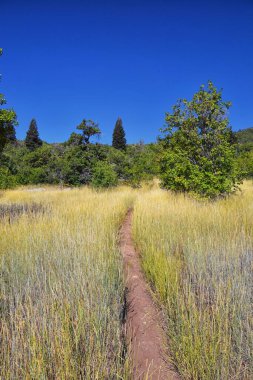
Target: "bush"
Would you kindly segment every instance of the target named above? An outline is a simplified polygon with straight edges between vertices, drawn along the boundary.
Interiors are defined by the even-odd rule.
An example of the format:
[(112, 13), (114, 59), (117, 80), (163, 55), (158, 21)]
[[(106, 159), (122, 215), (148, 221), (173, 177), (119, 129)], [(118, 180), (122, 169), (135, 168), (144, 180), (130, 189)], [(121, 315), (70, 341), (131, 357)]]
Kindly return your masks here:
[(111, 165), (106, 162), (98, 162), (95, 166), (93, 170), (92, 180), (91, 183), (93, 187), (98, 188), (107, 188), (111, 187), (116, 186), (118, 181), (117, 176)]
[(13, 188), (17, 185), (16, 177), (13, 175), (11, 173), (8, 168), (0, 168), (0, 189), (4, 189)]

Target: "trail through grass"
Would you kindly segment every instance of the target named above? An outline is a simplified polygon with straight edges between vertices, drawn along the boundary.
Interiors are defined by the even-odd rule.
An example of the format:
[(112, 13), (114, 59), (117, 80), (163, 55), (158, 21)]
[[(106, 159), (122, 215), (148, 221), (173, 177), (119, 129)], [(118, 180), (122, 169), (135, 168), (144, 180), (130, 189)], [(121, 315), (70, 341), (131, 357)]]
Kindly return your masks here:
[(2, 192), (0, 200), (0, 264), (1, 268), (0, 287), (0, 358), (2, 379), (131, 379), (131, 369), (128, 360), (124, 355), (124, 340), (122, 336), (121, 315), (124, 302), (124, 289), (121, 258), (118, 246), (118, 232), (127, 210), (134, 205), (134, 240), (140, 251), (144, 271), (158, 301), (162, 305), (166, 318), (166, 328), (173, 357), (183, 379), (200, 380), (248, 380), (253, 378), (253, 284), (252, 280), (253, 260), (253, 189), (251, 183), (246, 183), (241, 194), (212, 203), (201, 202), (157, 189), (132, 190), (123, 188), (102, 192), (95, 192), (86, 188), (77, 190), (65, 191), (50, 188), (40, 192), (20, 190)]
[(184, 379), (218, 380), (233, 379), (253, 379), (253, 316), (252, 312), (253, 294), (252, 270), (253, 266), (253, 194), (251, 185), (246, 184), (243, 189), (243, 193), (230, 198), (211, 203), (198, 202), (183, 196), (170, 194), (158, 189), (143, 193), (138, 199), (134, 213), (134, 235), (136, 244), (141, 252), (143, 268), (157, 298), (164, 308), (167, 321), (167, 331), (175, 363)]

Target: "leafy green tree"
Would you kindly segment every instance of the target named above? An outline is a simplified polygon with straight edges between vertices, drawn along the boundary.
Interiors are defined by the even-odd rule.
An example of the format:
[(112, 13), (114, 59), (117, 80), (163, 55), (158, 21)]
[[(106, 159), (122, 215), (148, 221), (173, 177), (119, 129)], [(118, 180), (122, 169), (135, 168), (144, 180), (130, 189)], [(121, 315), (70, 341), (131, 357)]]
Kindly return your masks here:
[(15, 126), (14, 127), (13, 123), (7, 123), (6, 126), (5, 131), (5, 135), (7, 143), (15, 144), (17, 142)]
[(87, 146), (90, 142), (90, 138), (94, 136), (99, 136), (101, 133), (100, 128), (99, 130), (98, 124), (91, 120), (89, 120), (83, 119), (83, 120), (77, 127), (78, 130), (82, 131), (83, 140), (83, 144)]
[(126, 148), (126, 143), (125, 132), (123, 127), (122, 120), (121, 118), (118, 118), (116, 122), (115, 127), (113, 133), (112, 146), (116, 149), (121, 150), (125, 150)]
[(161, 173), (162, 187), (176, 191), (187, 192), (191, 192), (204, 197), (215, 197), (223, 194), (227, 194), (236, 189), (240, 179), (237, 169), (236, 162), (236, 148), (234, 136), (230, 127), (227, 112), (232, 103), (222, 101), (222, 92), (217, 90), (213, 84), (209, 80), (207, 89), (202, 85), (199, 91), (194, 95), (191, 102), (181, 98), (173, 108), (173, 113), (166, 113), (166, 121), (167, 125), (162, 131), (164, 134), (164, 139), (162, 140), (163, 152), (161, 156)]
[(117, 175), (110, 164), (106, 162), (97, 162), (93, 170), (92, 180), (91, 183), (93, 187), (98, 188), (107, 188), (112, 187), (117, 185)]
[(41, 146), (42, 146), (42, 141), (39, 136), (38, 128), (37, 127), (37, 123), (35, 119), (32, 119), (28, 130), (26, 135), (25, 142), (26, 147), (31, 151), (33, 151)]
[[(8, 142), (7, 137), (8, 130), (8, 126), (13, 125), (11, 126), (17, 125), (17, 121), (16, 114), (13, 110), (4, 109), (0, 109), (0, 154), (1, 154), (6, 143)], [(6, 101), (3, 94), (0, 94), (0, 106), (5, 105)], [(0, 47), (0, 57), (2, 54), (2, 50)]]

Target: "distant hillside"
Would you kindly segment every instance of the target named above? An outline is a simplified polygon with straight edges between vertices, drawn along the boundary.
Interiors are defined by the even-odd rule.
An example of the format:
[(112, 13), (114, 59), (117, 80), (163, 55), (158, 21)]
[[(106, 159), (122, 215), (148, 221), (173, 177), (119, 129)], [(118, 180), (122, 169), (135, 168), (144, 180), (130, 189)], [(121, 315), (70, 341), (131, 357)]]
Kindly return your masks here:
[(240, 130), (237, 132), (236, 133), (237, 139), (238, 137), (238, 142), (241, 144), (253, 143), (253, 126), (252, 128), (248, 128), (246, 129)]
[(253, 126), (252, 128), (242, 129), (244, 130), (239, 130), (236, 134), (237, 139), (240, 146), (239, 150), (242, 152), (248, 152), (253, 150)]

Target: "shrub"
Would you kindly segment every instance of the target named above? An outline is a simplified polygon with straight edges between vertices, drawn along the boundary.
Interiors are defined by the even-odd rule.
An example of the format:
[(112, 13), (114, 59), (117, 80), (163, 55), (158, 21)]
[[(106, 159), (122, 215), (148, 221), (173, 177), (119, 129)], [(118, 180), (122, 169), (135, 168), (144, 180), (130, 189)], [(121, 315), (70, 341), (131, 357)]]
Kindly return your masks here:
[(16, 177), (13, 175), (11, 173), (8, 168), (0, 168), (0, 189), (4, 189), (13, 188), (17, 185)]
[(115, 172), (111, 166), (106, 162), (98, 162), (95, 166), (93, 170), (92, 180), (91, 183), (93, 187), (98, 188), (107, 188), (111, 187), (116, 186), (118, 181), (117, 176)]

